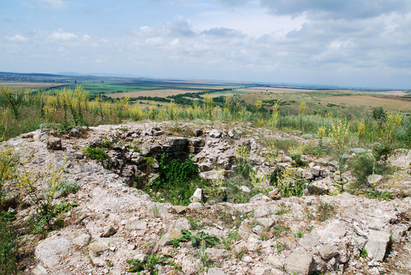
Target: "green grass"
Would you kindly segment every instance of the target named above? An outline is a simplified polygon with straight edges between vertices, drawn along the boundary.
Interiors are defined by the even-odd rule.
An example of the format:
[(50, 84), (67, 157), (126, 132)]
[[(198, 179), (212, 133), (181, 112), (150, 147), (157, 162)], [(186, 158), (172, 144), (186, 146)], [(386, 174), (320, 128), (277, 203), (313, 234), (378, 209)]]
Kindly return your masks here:
[[(129, 92), (142, 91), (161, 89), (166, 89), (171, 87), (168, 85), (156, 85), (138, 84), (126, 83), (104, 82), (105, 83), (97, 82), (86, 82), (81, 84), (85, 90), (89, 91), (91, 95), (102, 93), (107, 95), (108, 94), (112, 94), (117, 93), (121, 91), (125, 94)], [(74, 90), (77, 84), (71, 84), (68, 88)]]

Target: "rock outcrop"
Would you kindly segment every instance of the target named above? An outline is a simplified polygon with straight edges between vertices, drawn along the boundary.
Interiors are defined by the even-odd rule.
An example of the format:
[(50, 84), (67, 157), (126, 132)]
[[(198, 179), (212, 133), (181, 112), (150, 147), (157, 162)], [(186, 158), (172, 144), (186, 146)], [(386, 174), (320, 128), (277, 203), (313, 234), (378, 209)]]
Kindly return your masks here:
[[(226, 128), (213, 125), (188, 123), (180, 124), (182, 134), (178, 135), (171, 133), (173, 123), (148, 123), (93, 127), (86, 135), (71, 131), (64, 135), (55, 134), (61, 142), (61, 148), (50, 148), (51, 132), (39, 130), (4, 142), (0, 146), (12, 146), (23, 155), (32, 156), (27, 163), (28, 169), (39, 170), (52, 163), (65, 169), (65, 179), (77, 182), (81, 188), (75, 193), (55, 199), (54, 203), (65, 201), (76, 201), (79, 205), (64, 215), (65, 226), (59, 230), (51, 232), (45, 239), (33, 245), (37, 262), (35, 266), (28, 266), (24, 272), (38, 274), (126, 274), (127, 260), (136, 259), (145, 260), (152, 252), (172, 258), (174, 265), (159, 266), (162, 274), (193, 274), (202, 269), (203, 274), (316, 274), (320, 273), (339, 274), (411, 274), (409, 235), (405, 234), (411, 229), (411, 198), (407, 197), (384, 201), (339, 192), (335, 189), (336, 177), (336, 164), (329, 160), (303, 156), (307, 167), (293, 167), (293, 160), (282, 153), (273, 160), (267, 160), (267, 149), (260, 142), (262, 136), (279, 139), (292, 138), (299, 142), (312, 142), (315, 136), (306, 139), (239, 124)], [(241, 145), (247, 146), (249, 152), (248, 159), (254, 163), (253, 170), (273, 172), (274, 168), (268, 164), (273, 162), (279, 167), (289, 167), (307, 181), (307, 187), (302, 197), (282, 198), (278, 190), (273, 190), (269, 195), (257, 194), (246, 203), (236, 204), (225, 202), (208, 203), (200, 188), (193, 197), (193, 202), (188, 207), (155, 202), (143, 191), (130, 187), (130, 183), (140, 180), (150, 181), (157, 171), (159, 158), (164, 152), (169, 158), (184, 160), (191, 156), (205, 178), (213, 178), (217, 172), (224, 171), (223, 176), (228, 177), (236, 173), (236, 148)], [(216, 247), (203, 250), (192, 247), (191, 242), (180, 242), (179, 247), (172, 247), (174, 240), (182, 237), (181, 229), (189, 230), (194, 234), (200, 231), (216, 236), (222, 241)], [(108, 151), (109, 159), (98, 162), (84, 157), (81, 152), (86, 146), (103, 147), (109, 141)], [(27, 200), (24, 207), (19, 208), (15, 225), (24, 228), (24, 218), (36, 207)], [(407, 152), (400, 154), (393, 162), (409, 164), (411, 155)], [(240, 185), (238, 191), (248, 195), (251, 190)], [(146, 158), (154, 158), (154, 163), (148, 164)], [(210, 269), (203, 269), (205, 258)], [(237, 232), (238, 238), (233, 238), (233, 232)], [(357, 147), (352, 154), (361, 152)]]

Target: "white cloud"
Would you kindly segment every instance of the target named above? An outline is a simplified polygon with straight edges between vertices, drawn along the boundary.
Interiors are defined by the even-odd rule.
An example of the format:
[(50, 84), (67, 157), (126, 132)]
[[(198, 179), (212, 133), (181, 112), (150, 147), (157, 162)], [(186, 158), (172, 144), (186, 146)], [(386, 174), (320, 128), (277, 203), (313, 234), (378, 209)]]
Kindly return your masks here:
[(269, 33), (280, 32), (284, 35), (291, 31), (301, 29), (303, 24), (309, 22), (304, 14), (294, 17), (288, 15), (280, 16), (267, 14), (268, 9), (262, 9), (258, 7), (240, 7), (233, 10), (221, 10), (206, 12), (203, 13), (193, 19), (193, 24), (197, 29), (205, 30), (215, 28), (226, 28), (236, 30), (248, 35), (248, 36), (257, 38)]
[(147, 38), (145, 42), (147, 45), (152, 46), (159, 46), (163, 44), (163, 38), (161, 37), (157, 37), (155, 38)]
[(15, 42), (27, 42), (28, 40), (28, 38), (18, 34), (15, 35), (11, 37), (7, 37), (6, 35), (5, 39), (8, 41)]
[(90, 36), (85, 34), (85, 35), (82, 36), (82, 41), (87, 42), (91, 40), (91, 37)]
[(72, 41), (77, 39), (78, 38), (77, 35), (73, 34), (74, 33), (65, 32), (60, 29), (58, 32), (54, 32), (50, 35), (50, 39), (54, 41)]

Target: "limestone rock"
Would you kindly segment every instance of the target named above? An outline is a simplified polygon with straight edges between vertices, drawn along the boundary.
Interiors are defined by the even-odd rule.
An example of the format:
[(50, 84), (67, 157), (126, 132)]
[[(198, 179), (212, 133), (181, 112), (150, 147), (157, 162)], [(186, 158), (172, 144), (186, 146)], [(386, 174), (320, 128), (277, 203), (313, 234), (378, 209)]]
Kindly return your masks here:
[(308, 190), (310, 194), (320, 195), (327, 194), (329, 190), (329, 188), (327, 184), (324, 180), (319, 180), (317, 181), (311, 182), (307, 187)]
[(258, 194), (252, 197), (249, 201), (251, 203), (255, 203), (266, 202), (271, 201), (271, 199), (265, 195), (261, 193)]
[(244, 192), (246, 193), (250, 193), (251, 191), (248, 187), (243, 185), (242, 187), (241, 185), (239, 189)]
[(274, 255), (269, 255), (264, 258), (265, 262), (266, 262), (272, 266), (273, 267), (277, 269), (283, 269), (283, 264), (280, 259), (280, 258)]
[(92, 243), (90, 243), (89, 246), (90, 251), (92, 252), (95, 257), (96, 257), (103, 252), (109, 249), (110, 247), (108, 242), (98, 241)]
[(338, 248), (334, 246), (328, 244), (323, 246), (319, 249), (320, 256), (321, 254), (322, 259), (327, 260), (328, 260), (339, 255)]
[(173, 222), (170, 227), (169, 231), (174, 231), (189, 230), (190, 228), (191, 227), (189, 222), (188, 219), (184, 218), (181, 218)]
[(297, 247), (297, 243), (295, 239), (292, 235), (284, 235), (286, 236), (279, 237), (277, 240), (278, 242), (282, 244), (285, 249), (290, 250), (291, 250)]
[(70, 241), (63, 237), (55, 236), (46, 239), (40, 243), (37, 247), (35, 251), (35, 256), (44, 263), (47, 267), (51, 268), (59, 264), (61, 260), (60, 255), (66, 252), (72, 245)]
[(254, 235), (253, 231), (252, 230), (247, 224), (243, 222), (240, 226), (238, 232), (239, 239), (240, 238), (246, 240), (252, 235)]
[(216, 129), (212, 129), (209, 133), (209, 136), (215, 138), (220, 138), (222, 133)]
[(268, 197), (273, 200), (277, 200), (281, 199), (281, 194), (278, 189), (279, 188), (275, 188), (275, 189), (269, 192)]
[(187, 211), (187, 207), (185, 206), (181, 206), (175, 205), (177, 206), (173, 206), (173, 208), (176, 212), (178, 214), (183, 214)]
[(157, 250), (167, 245), (171, 245), (174, 238), (178, 239), (180, 238), (184, 235), (180, 232), (182, 231), (174, 231), (172, 232), (168, 232), (164, 234), (161, 238), (156, 244), (155, 249), (154, 247), (154, 252), (159, 251)]
[(270, 228), (275, 225), (276, 221), (275, 219), (271, 218), (256, 218), (255, 220), (256, 222), (261, 224), (264, 228)]
[(110, 226), (106, 226), (105, 228), (104, 226), (103, 233), (99, 236), (102, 237), (107, 238), (112, 236), (113, 235), (117, 233), (117, 231), (114, 227)]
[(316, 232), (312, 232), (309, 234), (304, 236), (303, 238), (299, 239), (298, 243), (303, 247), (307, 249), (310, 249), (320, 244), (320, 237)]
[(142, 220), (140, 220), (137, 218), (133, 218), (126, 222), (125, 229), (128, 230), (146, 230), (147, 228), (147, 222)]
[(74, 239), (73, 238), (73, 243), (77, 245), (82, 247), (83, 246), (87, 245), (90, 240), (91, 239), (89, 234), (82, 234), (79, 236)]
[(285, 269), (291, 274), (295, 273), (298, 275), (305, 275), (310, 274), (310, 273), (313, 268), (313, 256), (310, 252), (304, 251), (299, 251), (291, 253), (286, 259), (285, 262)]
[(222, 268), (218, 268), (214, 267), (209, 269), (207, 274), (210, 275), (225, 275), (226, 273), (225, 274)]
[(31, 271), (33, 275), (48, 275), (48, 273), (46, 269), (40, 264), (39, 264)]
[(375, 184), (379, 183), (383, 178), (383, 176), (375, 174), (373, 175), (369, 175), (367, 178), (367, 183), (371, 186), (375, 186)]
[(227, 256), (227, 251), (223, 249), (212, 248), (208, 248), (204, 251), (209, 254), (209, 260), (212, 262), (217, 262), (223, 259)]
[(369, 257), (376, 260), (377, 261), (381, 261), (384, 259), (388, 245), (390, 241), (390, 233), (389, 233), (385, 231), (380, 231), (372, 230), (368, 238), (368, 240), (365, 246), (365, 248), (367, 252), (368, 257)]
[(194, 193), (192, 197), (191, 198), (191, 202), (202, 202), (203, 200), (203, 192), (201, 188), (197, 188)]

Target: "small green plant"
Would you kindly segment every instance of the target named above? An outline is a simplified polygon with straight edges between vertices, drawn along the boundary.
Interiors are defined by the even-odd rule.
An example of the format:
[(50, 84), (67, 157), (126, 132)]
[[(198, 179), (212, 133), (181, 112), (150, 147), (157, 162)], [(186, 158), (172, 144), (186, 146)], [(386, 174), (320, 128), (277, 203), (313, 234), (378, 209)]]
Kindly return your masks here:
[(194, 220), (190, 217), (188, 217), (188, 220), (190, 224), (190, 229), (192, 230), (196, 230), (200, 229), (201, 225), (202, 225), (201, 221), (197, 220)]
[(223, 244), (225, 249), (230, 251), (232, 243), (236, 241), (238, 238), (238, 231), (235, 231), (233, 232), (229, 230), (228, 232), (228, 236), (227, 237), (222, 239)]
[(173, 247), (179, 247), (179, 242), (181, 241), (177, 238), (174, 238), (172, 242)]
[(364, 258), (367, 257), (368, 253), (366, 249), (364, 248), (363, 248), (360, 254), (360, 257)]
[(280, 219), (277, 224), (277, 226), (273, 227), (273, 235), (277, 237), (281, 236), (284, 232), (286, 232), (290, 231), (290, 228), (286, 227)]
[(198, 251), (197, 252), (197, 257), (200, 259), (203, 266), (199, 271), (206, 271), (211, 267), (211, 263), (209, 261), (209, 257), (210, 257), (209, 253), (207, 253), (205, 252), (206, 246), (204, 245), (202, 245), (200, 250)]
[(249, 252), (247, 248), (245, 247), (241, 247), (236, 253), (236, 258), (239, 260), (241, 260), (243, 256)]
[(269, 240), (269, 237), (265, 235), (261, 235), (263, 236), (260, 236), (260, 240), (265, 241)]
[(318, 215), (318, 219), (321, 221), (324, 221), (332, 217), (335, 213), (335, 211), (334, 206), (326, 202), (320, 202), (320, 203), (317, 208)]
[(280, 206), (280, 210), (279, 210), (274, 214), (277, 215), (282, 215), (290, 212), (290, 208), (288, 207), (283, 203), (281, 203)]
[(102, 136), (101, 138), (103, 142), (103, 147), (108, 149), (112, 149), (112, 147), (113, 143), (105, 136)]
[(282, 243), (276, 242), (276, 246), (277, 252), (278, 254), (282, 252), (284, 249), (283, 245), (281, 244)]
[(301, 238), (305, 235), (300, 231), (299, 231), (294, 235), (298, 238)]
[(83, 155), (87, 156), (93, 159), (100, 160), (108, 159), (109, 157), (105, 151), (104, 150), (104, 149), (98, 147), (92, 148), (94, 147), (87, 147), (87, 148), (83, 150)]
[(61, 183), (58, 188), (58, 189), (63, 197), (67, 196), (68, 194), (77, 192), (77, 191), (80, 187), (77, 183), (73, 181), (67, 181), (69, 180), (61, 182)]
[(197, 235), (192, 235), (190, 231), (186, 230), (180, 230), (183, 235), (179, 240), (180, 241), (186, 241), (190, 240), (192, 244), (193, 247), (198, 247), (201, 245), (200, 244), (211, 247), (215, 246), (216, 244), (220, 242), (219, 238), (217, 236), (211, 235), (208, 234), (201, 231), (196, 234)]
[(130, 151), (136, 152), (140, 152), (142, 151), (136, 143), (133, 143), (133, 145), (129, 145), (128, 148)]
[(172, 260), (170, 260), (169, 265), (170, 263), (170, 267), (171, 265), (175, 270), (182, 271), (182, 266), (177, 264)]
[(128, 260), (127, 263), (132, 265), (128, 270), (127, 268), (127, 272), (136, 272), (147, 271), (151, 274), (155, 274), (157, 270), (156, 265), (162, 264), (170, 258), (168, 257), (160, 257), (152, 253), (147, 256), (147, 257), (145, 261), (141, 261), (137, 259)]

